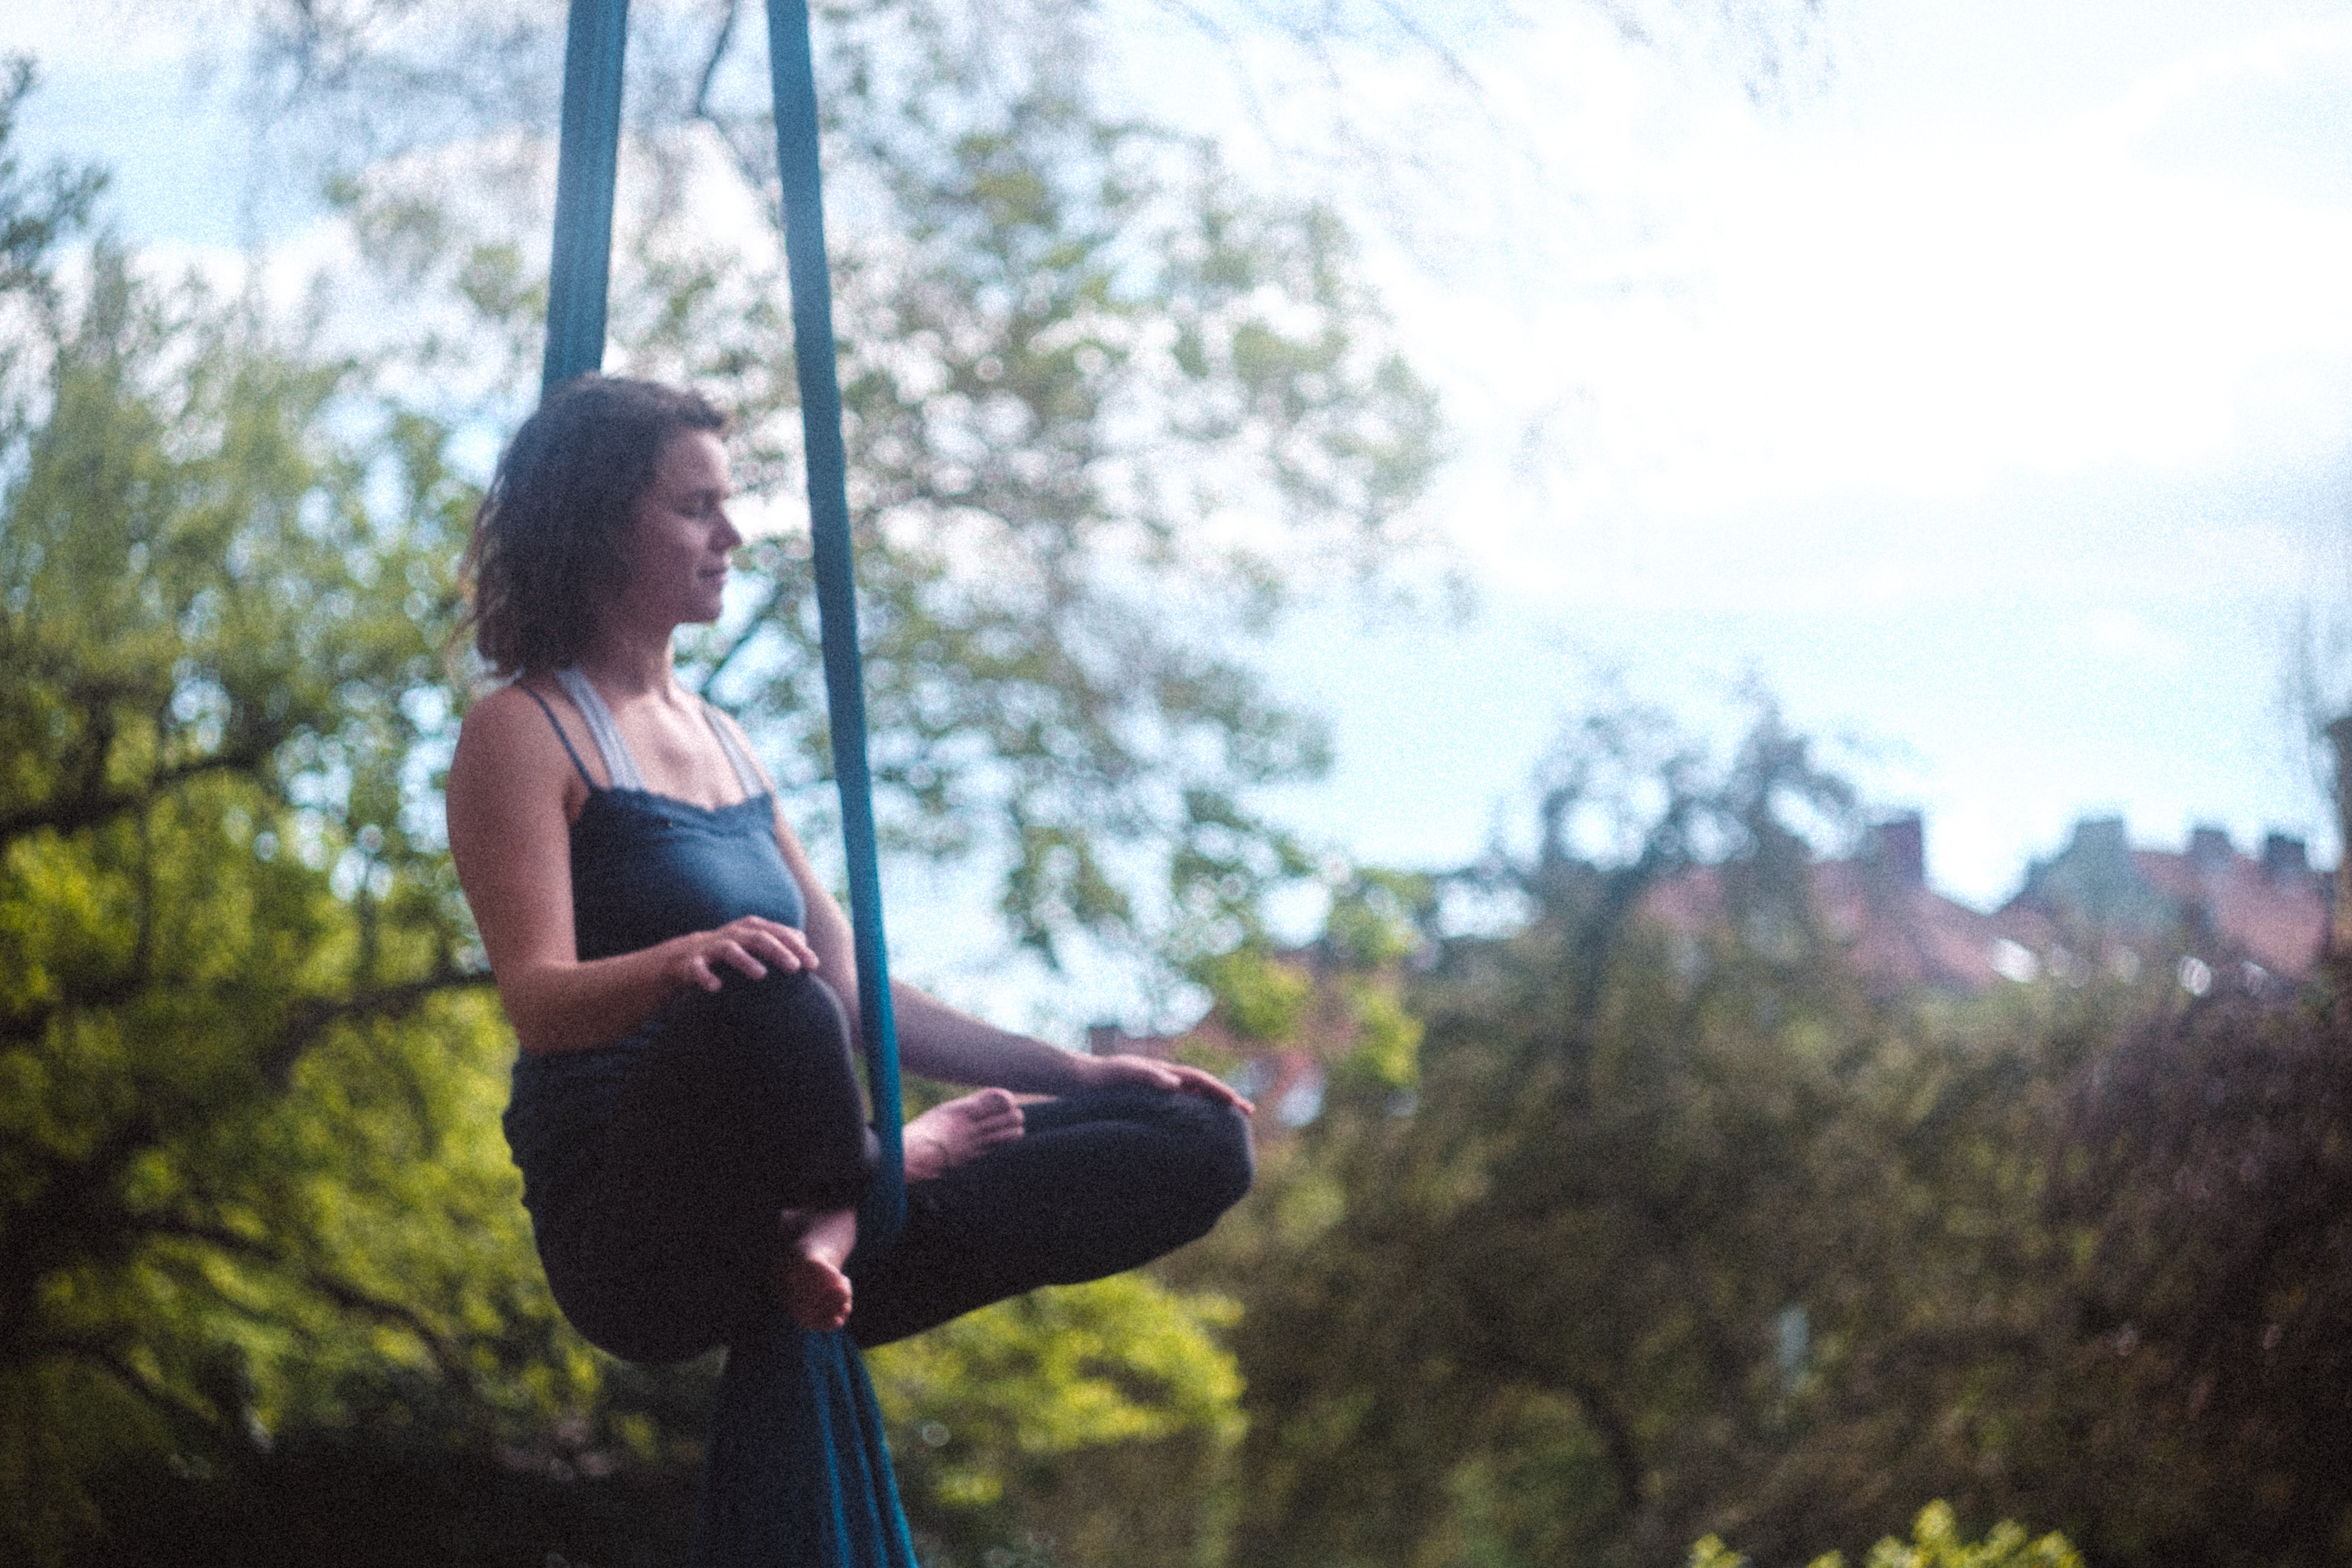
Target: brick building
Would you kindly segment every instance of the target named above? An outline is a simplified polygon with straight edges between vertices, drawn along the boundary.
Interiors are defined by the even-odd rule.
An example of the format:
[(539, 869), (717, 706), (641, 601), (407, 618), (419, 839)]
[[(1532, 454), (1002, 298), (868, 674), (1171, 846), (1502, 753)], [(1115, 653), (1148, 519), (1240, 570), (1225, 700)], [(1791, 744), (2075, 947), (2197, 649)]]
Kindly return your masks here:
[[(2241, 852), (2221, 828), (2197, 827), (2181, 852), (2132, 847), (2120, 817), (2079, 820), (2063, 849), (2030, 866), (2018, 893), (1995, 911), (1982, 912), (1936, 892), (1925, 879), (1925, 822), (1915, 813), (1875, 825), (1857, 857), (1813, 861), (1808, 871), (1813, 916), (1871, 988), (1889, 996), (1927, 992), (1965, 996), (2046, 977), (2076, 984), (2102, 974), (2125, 981), (2164, 971), (2200, 995), (2217, 986), (2261, 993), (2309, 979), (2318, 964), (2329, 923), (2334, 878), (2311, 867), (2305, 841), (2273, 832), (2253, 857)], [(1204, 1045), (1242, 1062), (1241, 1085), (1286, 1126), (1304, 1125), (1320, 1110), (1327, 1065), (1346, 1053), (1354, 1025), (1329, 988), (1327, 956), (1311, 946), (1282, 959), (1312, 983), (1316, 996), (1295, 1038), (1272, 1048), (1236, 1039), (1214, 1012), (1179, 1036), (1131, 1037), (1112, 1024), (1089, 1028), (1087, 1048), (1094, 1054), (1132, 1053), (1167, 1058), (1187, 1045)], [(1721, 872), (1704, 867), (1657, 886), (1643, 901), (1643, 915), (1673, 932), (1697, 939), (1727, 921)]]
[[(2120, 817), (2080, 820), (2063, 851), (2031, 865), (2019, 892), (1995, 912), (1981, 912), (1937, 893), (1924, 879), (1924, 821), (1914, 813), (1874, 826), (1859, 856), (1815, 862), (1809, 872), (1815, 916), (1863, 976), (1888, 994), (1926, 989), (1964, 994), (2045, 975), (2079, 980), (2099, 972), (2129, 980), (2152, 964), (2173, 965), (2191, 989), (2201, 990), (2220, 976), (2254, 986), (2308, 979), (2317, 964), (2328, 923), (2331, 879), (2310, 867), (2305, 841), (2273, 832), (2255, 857), (2241, 853), (2221, 828), (2199, 827), (2182, 852), (2132, 847)], [(1722, 883), (1714, 868), (1701, 868), (1661, 886), (1645, 902), (1645, 912), (1671, 930), (1695, 934), (1717, 926), (1725, 917)]]

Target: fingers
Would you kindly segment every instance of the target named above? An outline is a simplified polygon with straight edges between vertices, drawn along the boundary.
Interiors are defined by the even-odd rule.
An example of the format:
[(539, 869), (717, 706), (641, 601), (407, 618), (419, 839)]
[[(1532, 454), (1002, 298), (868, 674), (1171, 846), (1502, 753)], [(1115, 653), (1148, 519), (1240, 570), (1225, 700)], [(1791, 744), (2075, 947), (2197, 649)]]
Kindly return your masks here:
[(818, 968), (818, 959), (801, 931), (761, 917), (743, 917), (719, 929), (714, 935), (733, 941), (742, 951), (788, 972)]
[(683, 949), (677, 971), (688, 984), (713, 993), (722, 988), (724, 970), (730, 970), (753, 980), (763, 978), (772, 967), (789, 973), (817, 969), (820, 962), (803, 933), (795, 929), (761, 917), (746, 916), (716, 930), (680, 939)]
[(718, 989), (719, 978), (715, 965), (722, 964), (755, 980), (765, 976), (771, 965), (788, 973), (818, 968), (819, 960), (801, 931), (760, 917), (744, 917), (715, 931), (700, 933), (688, 941), (694, 943), (685, 963), (690, 977), (708, 989)]
[(1178, 1081), (1173, 1087), (1211, 1099), (1230, 1106), (1245, 1115), (1254, 1115), (1255, 1105), (1224, 1081), (1201, 1069), (1179, 1064), (1171, 1069)]
[(790, 956), (790, 962), (782, 966), (795, 970), (814, 970), (820, 966), (820, 960), (803, 932), (794, 928), (772, 923), (769, 928), (783, 952)]
[(741, 945), (730, 940), (721, 939), (688, 954), (684, 966), (689, 980), (706, 991), (716, 992), (722, 988), (723, 977), (719, 972), (721, 966), (755, 980), (765, 976), (768, 968)]
[(1195, 1094), (1228, 1106), (1245, 1115), (1254, 1115), (1255, 1107), (1247, 1099), (1219, 1079), (1202, 1069), (1180, 1063), (1169, 1063), (1139, 1057), (1115, 1056), (1092, 1059), (1099, 1064), (1098, 1071), (1106, 1080), (1124, 1079), (1143, 1082), (1160, 1089)]

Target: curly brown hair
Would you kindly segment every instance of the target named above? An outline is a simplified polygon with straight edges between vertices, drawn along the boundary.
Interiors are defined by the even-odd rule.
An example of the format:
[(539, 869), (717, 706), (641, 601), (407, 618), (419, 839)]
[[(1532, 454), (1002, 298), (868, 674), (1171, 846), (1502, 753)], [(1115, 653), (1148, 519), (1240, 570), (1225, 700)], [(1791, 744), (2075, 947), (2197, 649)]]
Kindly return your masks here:
[(597, 611), (625, 580), (637, 503), (654, 482), (659, 454), (673, 436), (688, 431), (726, 432), (729, 418), (698, 393), (656, 383), (589, 374), (553, 388), (508, 444), (477, 515), (463, 566), (476, 647), (492, 669), (503, 676), (573, 663), (593, 637)]

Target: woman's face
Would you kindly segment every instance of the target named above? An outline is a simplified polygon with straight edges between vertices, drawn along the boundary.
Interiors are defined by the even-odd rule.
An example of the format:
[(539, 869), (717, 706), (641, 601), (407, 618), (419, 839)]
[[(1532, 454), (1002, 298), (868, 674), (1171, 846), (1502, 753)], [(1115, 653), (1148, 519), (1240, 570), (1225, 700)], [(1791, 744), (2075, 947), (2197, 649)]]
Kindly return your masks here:
[(614, 607), (624, 621), (646, 626), (711, 622), (719, 615), (730, 552), (743, 542), (726, 512), (730, 491), (729, 460), (720, 440), (710, 432), (691, 430), (673, 435), (658, 454), (653, 483), (639, 500), (628, 552), (627, 572)]

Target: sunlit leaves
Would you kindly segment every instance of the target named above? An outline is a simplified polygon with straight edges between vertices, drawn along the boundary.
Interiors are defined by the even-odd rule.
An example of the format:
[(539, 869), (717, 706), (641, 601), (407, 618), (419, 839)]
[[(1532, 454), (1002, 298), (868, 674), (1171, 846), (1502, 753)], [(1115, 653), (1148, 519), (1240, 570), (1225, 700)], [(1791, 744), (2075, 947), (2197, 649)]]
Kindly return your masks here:
[(253, 305), (143, 284), (122, 255), (100, 247), (30, 335), (44, 372), (0, 488), (0, 1489), (11, 1550), (47, 1558), (88, 1521), (79, 1489), (99, 1469), (159, 1450), (191, 1459), (262, 1441), (289, 1422), (332, 1420), (348, 1388), (411, 1374), (474, 1402), (476, 1425), (578, 1395), (584, 1366), (564, 1367), (495, 1122), (509, 1039), (464, 952), (467, 935), (436, 841), (414, 810), (453, 711), (438, 653), (465, 507), (429, 423), (376, 413), (343, 366), (279, 335)]
[[(2084, 1560), (2062, 1534), (2053, 1532), (2035, 1539), (2012, 1521), (2001, 1521), (1979, 1542), (1967, 1540), (1949, 1504), (1938, 1500), (1924, 1508), (1914, 1523), (1911, 1541), (1889, 1536), (1872, 1547), (1864, 1568), (2083, 1568)], [(1749, 1560), (1710, 1534), (1691, 1548), (1689, 1568), (1745, 1568)], [(1844, 1568), (1845, 1559), (1834, 1551), (1814, 1560), (1810, 1568)]]
[[(1219, 1334), (1238, 1314), (1233, 1301), (1213, 1293), (1179, 1294), (1139, 1273), (1041, 1292), (969, 1315), (938, 1330), (875, 1352), (872, 1368), (880, 1402), (893, 1429), (901, 1479), (915, 1513), (946, 1532), (925, 1561), (960, 1561), (959, 1545), (1024, 1531), (1053, 1538), (1077, 1562), (1142, 1550), (1158, 1536), (1184, 1557), (1199, 1548), (1210, 1512), (1200, 1505), (1242, 1431), (1241, 1377)], [(1162, 1488), (1110, 1485), (1090, 1494), (1079, 1479), (1096, 1471), (1134, 1469), (1160, 1476)]]

